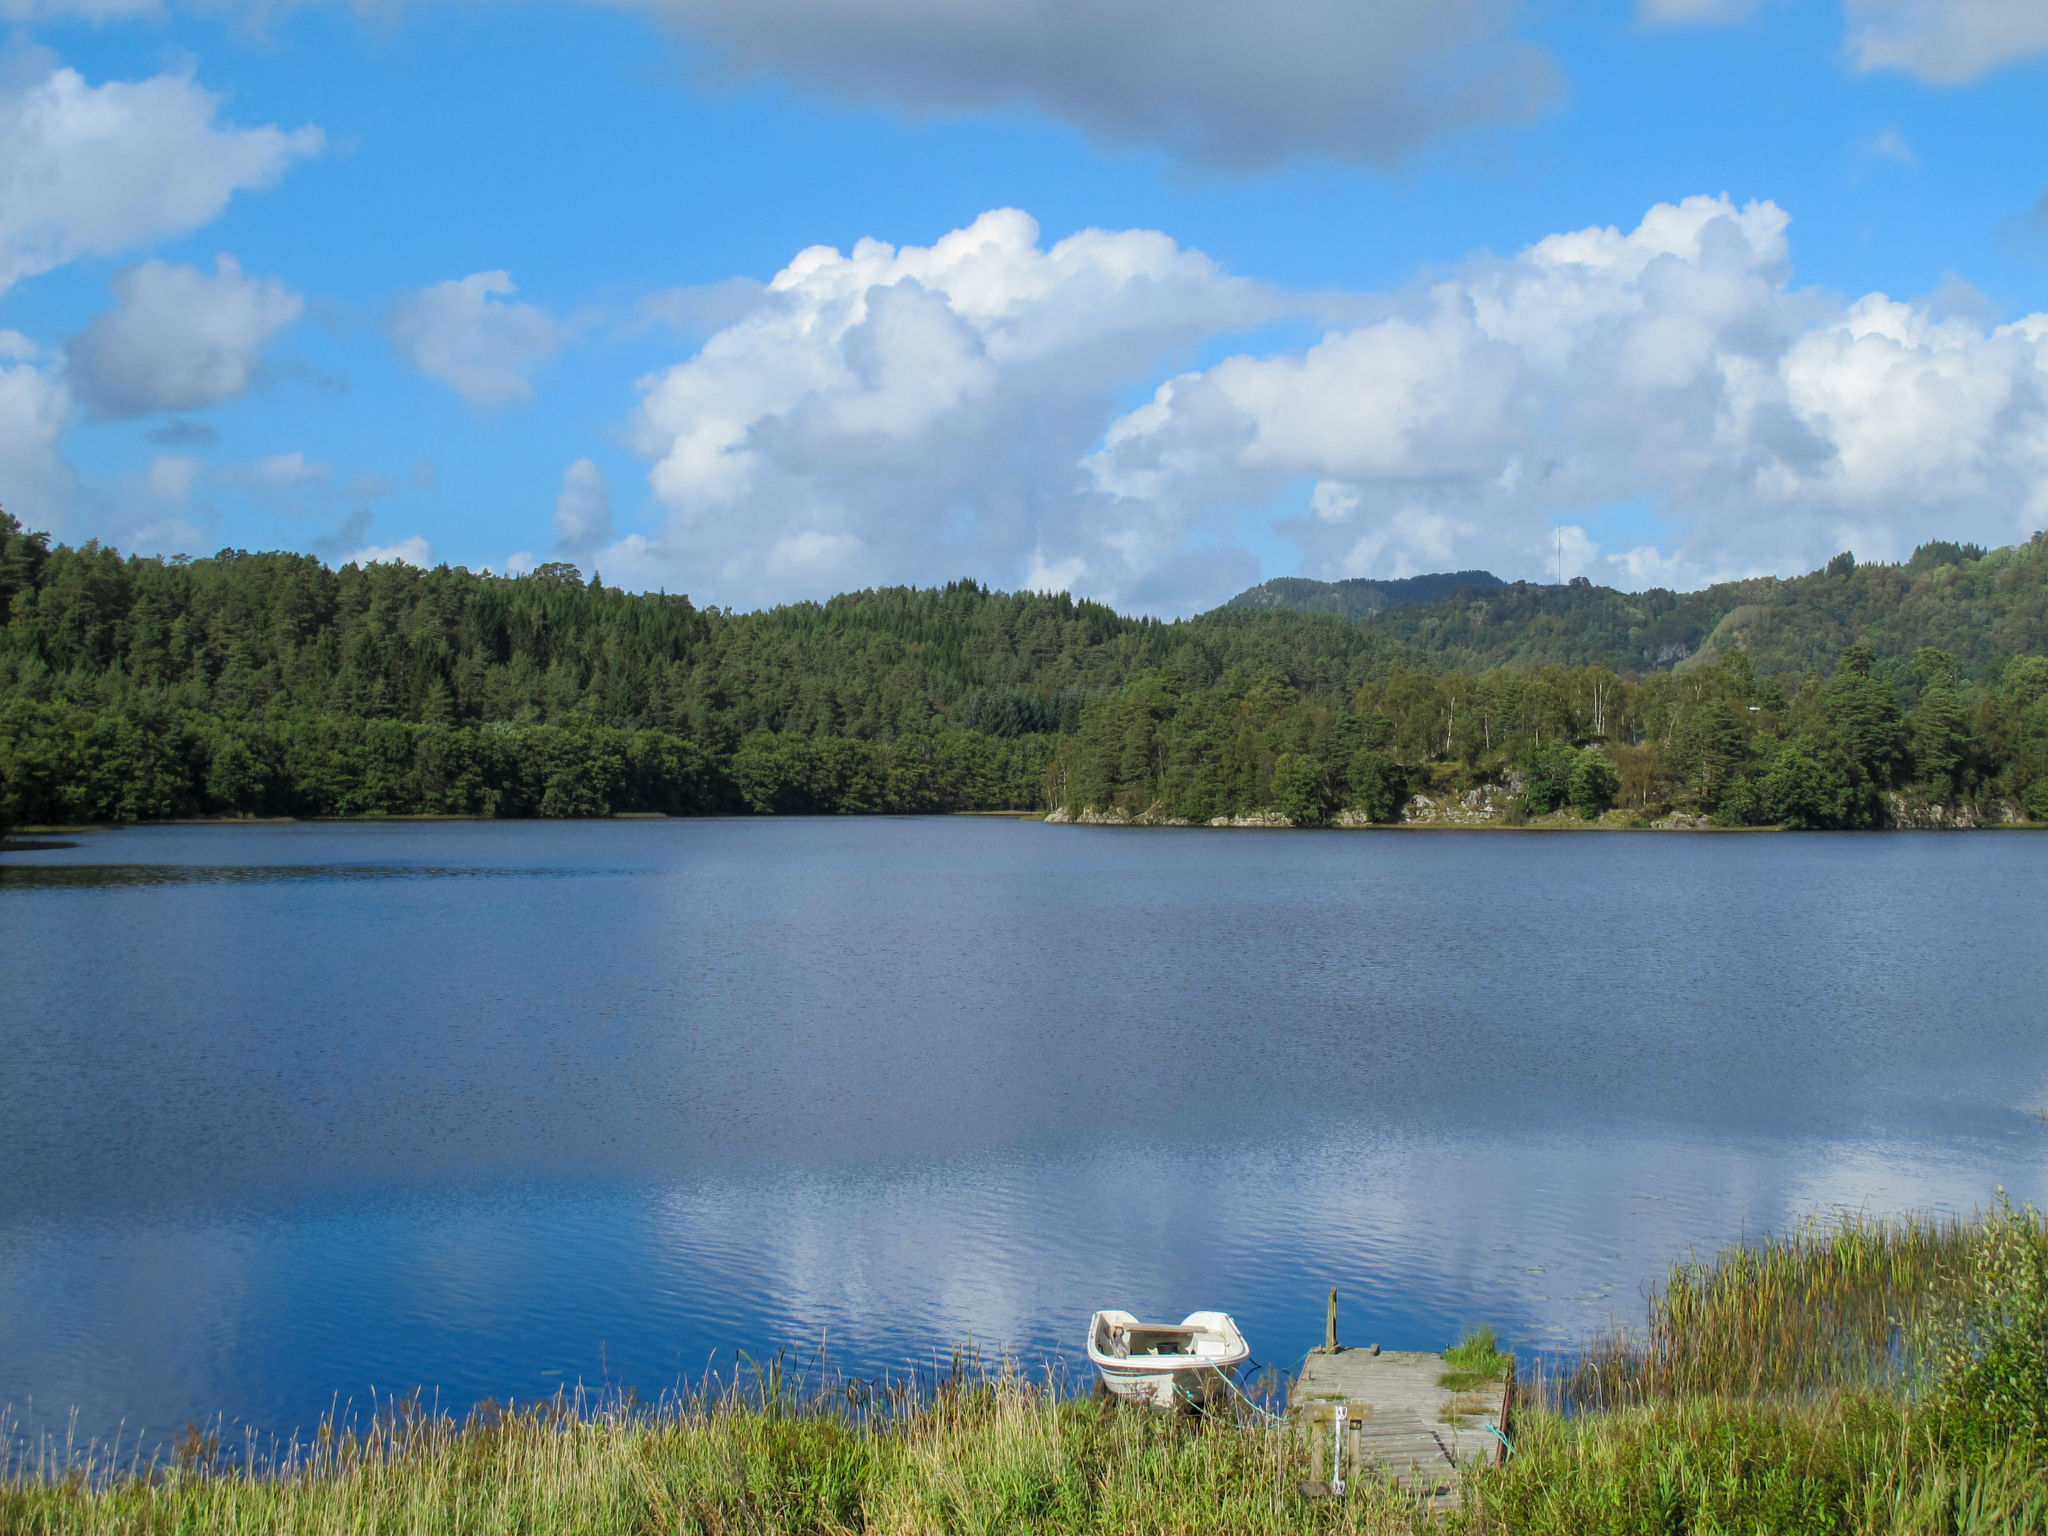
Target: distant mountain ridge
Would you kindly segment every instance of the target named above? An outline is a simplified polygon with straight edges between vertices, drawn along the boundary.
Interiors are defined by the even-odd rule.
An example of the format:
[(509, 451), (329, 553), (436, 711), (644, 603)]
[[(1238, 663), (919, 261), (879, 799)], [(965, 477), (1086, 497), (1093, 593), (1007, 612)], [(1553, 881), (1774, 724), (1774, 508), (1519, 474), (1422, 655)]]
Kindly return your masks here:
[(2013, 655), (2048, 653), (2048, 536), (2038, 532), (2026, 543), (1986, 551), (1980, 546), (1933, 540), (1900, 564), (1860, 563), (1847, 552), (1811, 574), (1790, 578), (1763, 577), (1717, 584), (1689, 594), (1658, 588), (1632, 594), (1577, 578), (1563, 586), (1501, 581), (1484, 570), (1434, 574), (1396, 581), (1277, 579), (1246, 590), (1219, 609), (1292, 610), (1336, 614), (1356, 620), (1442, 665), (1465, 670), (1504, 665), (1605, 666), (1622, 673), (1685, 669), (1741, 649), (1760, 672), (1826, 671), (1848, 645), (1864, 641), (1884, 655), (1906, 655), (1928, 646), (1948, 652), (1967, 673), (1988, 674)]
[(1292, 609), (1297, 611), (1331, 613), (1346, 618), (1367, 619), (1389, 609), (1425, 604), (1449, 597), (1463, 589), (1485, 594), (1508, 584), (1484, 569), (1389, 579), (1352, 578), (1330, 583), (1302, 578), (1276, 578), (1246, 590), (1223, 605), (1230, 609)]

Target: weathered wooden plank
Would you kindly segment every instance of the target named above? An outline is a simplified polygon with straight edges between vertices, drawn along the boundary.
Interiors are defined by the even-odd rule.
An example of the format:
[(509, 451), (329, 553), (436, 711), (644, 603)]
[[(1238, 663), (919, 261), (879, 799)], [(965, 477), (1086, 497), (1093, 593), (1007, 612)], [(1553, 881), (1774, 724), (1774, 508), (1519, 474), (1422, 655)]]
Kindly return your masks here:
[(1309, 1440), (1319, 1481), (1335, 1471), (1336, 1427), (1340, 1407), (1344, 1424), (1343, 1474), (1347, 1480), (1361, 1471), (1392, 1478), (1398, 1486), (1441, 1508), (1455, 1503), (1459, 1478), (1469, 1466), (1499, 1459), (1513, 1379), (1490, 1383), (1478, 1391), (1452, 1392), (1439, 1383), (1448, 1366), (1440, 1354), (1342, 1349), (1309, 1354), (1290, 1391), (1288, 1417)]

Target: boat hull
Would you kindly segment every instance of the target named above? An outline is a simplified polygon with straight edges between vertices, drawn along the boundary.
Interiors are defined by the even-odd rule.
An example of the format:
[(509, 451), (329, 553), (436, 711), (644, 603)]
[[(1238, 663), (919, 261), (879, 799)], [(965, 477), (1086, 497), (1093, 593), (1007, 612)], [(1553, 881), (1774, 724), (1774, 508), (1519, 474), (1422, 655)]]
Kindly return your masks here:
[(1230, 1376), (1249, 1356), (1249, 1349), (1232, 1318), (1221, 1312), (1194, 1312), (1179, 1325), (1145, 1324), (1125, 1311), (1096, 1312), (1090, 1323), (1087, 1354), (1098, 1373), (1101, 1390), (1120, 1398), (1161, 1408), (1205, 1408), (1226, 1398), (1231, 1390)]
[(1163, 1408), (1208, 1406), (1227, 1395), (1229, 1386), (1223, 1373), (1213, 1368), (1158, 1370), (1135, 1370), (1098, 1364), (1098, 1376), (1105, 1389), (1118, 1397)]

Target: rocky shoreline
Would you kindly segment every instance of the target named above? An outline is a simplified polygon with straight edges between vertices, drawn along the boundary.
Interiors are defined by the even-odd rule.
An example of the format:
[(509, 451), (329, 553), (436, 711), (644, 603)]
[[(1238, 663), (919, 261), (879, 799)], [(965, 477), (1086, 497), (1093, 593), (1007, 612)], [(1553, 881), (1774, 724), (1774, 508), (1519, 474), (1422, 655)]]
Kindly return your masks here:
[[(1374, 823), (1363, 811), (1343, 808), (1319, 825), (1337, 829), (1494, 828), (1505, 830), (1767, 831), (1777, 828), (1726, 828), (1692, 812), (1676, 811), (1647, 821), (1619, 808), (1590, 820), (1568, 811), (1510, 821), (1507, 812), (1512, 793), (1506, 786), (1488, 785), (1459, 794), (1447, 791), (1416, 793), (1409, 798), (1395, 821)], [(1987, 807), (1949, 806), (1915, 801), (1895, 792), (1885, 795), (1886, 830), (1974, 830), (2028, 826), (2029, 820), (2017, 803), (2005, 799)], [(1088, 826), (1181, 827), (1293, 829), (1297, 823), (1279, 811), (1256, 811), (1202, 820), (1167, 815), (1160, 804), (1134, 814), (1118, 808), (1055, 809), (1041, 818), (1048, 823)]]

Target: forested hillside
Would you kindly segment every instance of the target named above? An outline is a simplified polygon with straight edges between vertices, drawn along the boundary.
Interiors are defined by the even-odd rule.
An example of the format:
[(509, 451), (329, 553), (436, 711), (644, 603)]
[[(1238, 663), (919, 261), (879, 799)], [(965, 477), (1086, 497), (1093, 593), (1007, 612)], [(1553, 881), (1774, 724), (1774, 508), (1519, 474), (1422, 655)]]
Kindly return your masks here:
[(592, 585), (562, 564), (517, 579), (392, 564), (330, 570), (306, 555), (234, 552), (189, 562), (127, 557), (96, 545), (57, 548), (0, 512), (0, 804), (22, 821), (143, 819), (203, 814), (300, 815), (418, 813), (581, 815), (620, 811), (942, 810), (1039, 807), (1055, 740), (1134, 675), (1162, 667), (1209, 685), (1233, 668), (1279, 671), (1319, 691), (1347, 693), (1389, 666), (1387, 641), (1332, 617), (1290, 614), (1166, 625), (1060, 595), (995, 594), (969, 581), (934, 590), (885, 589), (743, 615), (696, 608), (685, 596), (633, 595)]
[(1885, 655), (1906, 655), (1927, 646), (1944, 650), (1970, 677), (1989, 678), (2013, 655), (2048, 652), (2048, 546), (2039, 535), (2026, 544), (1990, 551), (1941, 541), (1924, 545), (1903, 565), (1859, 564), (1847, 553), (1805, 577), (1721, 583), (1690, 594), (1660, 589), (1630, 594), (1577, 579), (1565, 586), (1497, 583), (1483, 571), (1413, 580), (1460, 585), (1422, 602), (1381, 602), (1373, 591), (1395, 583), (1274, 581), (1234, 597), (1230, 608), (1289, 608), (1369, 618), (1379, 631), (1449, 667), (1469, 669), (1503, 665), (1603, 666), (1618, 672), (1683, 669), (1736, 649), (1746, 650), (1757, 672), (1825, 671), (1848, 644), (1861, 640)]
[[(1772, 620), (1749, 626), (1718, 620), (1680, 669), (1539, 664), (1449, 667), (1441, 629), (1485, 630), (1476, 604), (1532, 605), (1520, 633), (1597, 649), (1621, 622), (1610, 601), (1680, 604), (1698, 598), (1512, 588), (1381, 612), (1373, 621), (1248, 605), (1173, 623), (1129, 618), (1065, 595), (993, 593), (968, 580), (940, 589), (879, 589), (744, 615), (605, 588), (558, 564), (518, 578), (380, 564), (331, 570), (305, 555), (236, 553), (174, 562), (56, 546), (0, 512), (0, 816), (28, 822), (132, 820), (198, 815), (480, 814), (494, 816), (1055, 809), (1164, 821), (1279, 813), (1296, 822), (1400, 818), (1411, 794), (1478, 799), (1504, 819), (1618, 809), (1644, 820), (1679, 811), (1729, 824), (1844, 826), (2048, 816), (2048, 658), (2038, 654), (2042, 546), (1776, 582)], [(1777, 663), (1793, 635), (1815, 660)], [(1954, 648), (1918, 644), (1928, 632), (1958, 636)]]

